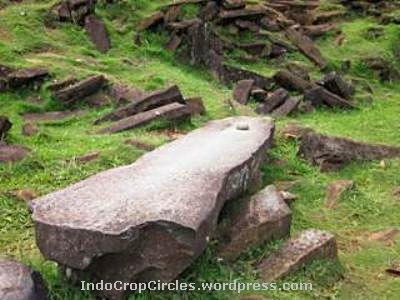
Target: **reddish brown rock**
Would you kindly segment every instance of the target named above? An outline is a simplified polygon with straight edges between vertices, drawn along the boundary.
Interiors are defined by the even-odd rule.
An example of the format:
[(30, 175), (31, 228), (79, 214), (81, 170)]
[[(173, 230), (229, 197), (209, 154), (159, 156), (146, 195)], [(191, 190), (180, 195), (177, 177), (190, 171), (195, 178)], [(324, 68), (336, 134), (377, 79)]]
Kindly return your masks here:
[(26, 136), (33, 136), (37, 134), (39, 130), (39, 129), (35, 123), (31, 123), (29, 122), (24, 124), (22, 130), (22, 134)]
[(268, 114), (272, 112), (273, 110), (281, 105), (287, 100), (289, 96), (288, 92), (284, 89), (281, 88), (277, 90), (264, 100), (264, 101), (256, 110), (257, 113), (262, 114)]
[(21, 87), (32, 85), (36, 88), (38, 88), (43, 82), (46, 77), (50, 75), (47, 69), (39, 68), (32, 68), (30, 69), (22, 69), (9, 73), (7, 77), (8, 78), (8, 82), (9, 88), (14, 89)]
[(278, 118), (287, 116), (297, 109), (301, 101), (299, 98), (289, 97), (291, 98), (286, 99), (284, 103), (272, 111), (272, 116)]
[(274, 79), (277, 84), (282, 87), (286, 89), (291, 90), (302, 92), (304, 92), (315, 86), (315, 85), (308, 81), (300, 77), (295, 74), (290, 72), (287, 70), (281, 70), (274, 75)]
[(185, 101), (187, 108), (192, 116), (201, 115), (205, 115), (206, 113), (206, 109), (204, 105), (203, 101), (201, 97), (192, 97), (194, 98), (189, 98)]
[(132, 129), (141, 126), (146, 125), (153, 121), (163, 119), (170, 121), (177, 121), (186, 119), (190, 118), (190, 112), (186, 106), (186, 105), (175, 102), (154, 109), (135, 114), (135, 115), (121, 119), (108, 127), (102, 129), (97, 132), (101, 134), (108, 133), (115, 133), (124, 131)]
[(85, 23), (84, 27), (90, 39), (96, 47), (101, 53), (105, 53), (109, 51), (111, 47), (111, 43), (107, 29), (104, 23), (94, 15), (89, 16), (85, 18)]
[(12, 127), (12, 124), (8, 118), (4, 116), (0, 116), (0, 141), (5, 138), (8, 132)]
[(345, 99), (335, 94), (320, 86), (317, 86), (310, 89), (305, 92), (304, 97), (305, 101), (310, 101), (313, 105), (314, 106), (320, 106), (323, 104), (333, 108), (335, 107), (344, 108), (350, 109), (355, 107), (352, 103)]
[(281, 196), (274, 186), (269, 186), (253, 196), (241, 206), (236, 218), (234, 218), (226, 227), (228, 228), (222, 231), (218, 256), (227, 261), (234, 261), (243, 251), (247, 250), (251, 247), (258, 246), (272, 239), (280, 239), (289, 235), (291, 222), (291, 212)]
[(144, 96), (145, 94), (143, 91), (137, 88), (123, 85), (121, 84), (114, 84), (111, 89), (110, 91), (110, 95), (114, 100), (117, 104), (128, 103), (130, 103), (136, 101)]
[[(271, 144), (274, 127), (271, 120), (262, 118), (238, 117), (213, 122), (175, 141), (141, 157), (134, 164), (105, 171), (64, 189), (35, 200), (31, 205), (35, 227), (37, 244), (46, 259), (58, 262), (62, 266), (70, 268), (74, 274), (81, 278), (87, 278), (91, 282), (103, 280), (107, 282), (121, 281), (125, 283), (157, 280), (168, 282), (176, 278), (203, 253), (209, 240), (214, 235), (219, 214), (226, 202), (237, 199), (243, 195), (255, 178)], [(104, 298), (121, 299), (125, 296), (125, 291), (99, 291)], [(247, 123), (250, 130), (236, 130), (237, 123)]]
[(44, 282), (40, 274), (17, 262), (8, 260), (2, 260), (0, 263), (0, 299), (5, 300), (44, 300), (48, 299)]
[(254, 85), (254, 80), (241, 80), (236, 84), (233, 95), (233, 99), (239, 103), (244, 105), (245, 103), (246, 105), (248, 101), (250, 96), (250, 93)]
[(12, 145), (0, 144), (0, 163), (15, 162), (19, 161), (23, 159), (28, 155), (29, 151), (27, 148), (20, 146)]
[(327, 189), (326, 194), (326, 199), (325, 203), (328, 208), (334, 208), (342, 196), (346, 191), (354, 187), (354, 182), (351, 180), (339, 180), (330, 184)]
[(294, 45), (306, 56), (322, 69), (323, 69), (327, 66), (327, 62), (326, 61), (322, 56), (319, 50), (315, 45), (310, 38), (304, 35), (295, 29), (295, 28), (292, 27), (288, 29), (287, 28), (286, 33), (287, 37), (291, 40)]
[(94, 94), (98, 92), (105, 86), (107, 82), (106, 78), (102, 75), (97, 75), (88, 78), (65, 88), (57, 91), (53, 93), (53, 96), (59, 101), (69, 106), (81, 101), (86, 97)]
[(125, 143), (133, 146), (141, 150), (148, 151), (153, 151), (156, 147), (152, 145), (138, 141), (139, 140), (127, 140)]
[(351, 162), (358, 161), (363, 161), (380, 160), (386, 158), (395, 158), (400, 157), (400, 147), (381, 145), (363, 143), (344, 138), (326, 136), (316, 133), (309, 129), (302, 135), (300, 145), (299, 154), (309, 161), (311, 163), (320, 167), (322, 171), (333, 171), (338, 170)]
[(184, 99), (178, 87), (175, 84), (174, 86), (145, 95), (135, 100), (131, 103), (126, 106), (119, 109), (97, 120), (95, 124), (99, 124), (106, 121), (116, 121), (133, 115), (138, 113), (143, 112), (176, 102), (183, 104), (185, 103)]
[(298, 270), (306, 264), (317, 259), (324, 259), (337, 260), (337, 247), (335, 237), (327, 232), (312, 229), (300, 233), (298, 237), (287, 242), (283, 246), (279, 251), (262, 261), (258, 268), (261, 279), (265, 282), (274, 282), (283, 277)]

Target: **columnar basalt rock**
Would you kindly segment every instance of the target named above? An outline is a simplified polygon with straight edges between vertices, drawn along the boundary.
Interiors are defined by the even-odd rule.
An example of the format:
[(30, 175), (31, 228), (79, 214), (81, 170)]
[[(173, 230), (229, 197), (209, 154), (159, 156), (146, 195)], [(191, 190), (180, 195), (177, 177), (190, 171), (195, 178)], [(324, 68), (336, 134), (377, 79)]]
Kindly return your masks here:
[[(45, 257), (71, 269), (73, 274), (89, 276), (92, 281), (103, 280), (107, 281), (138, 282), (153, 280), (169, 281), (175, 278), (191, 264), (204, 250), (210, 237), (213, 236), (221, 209), (227, 201), (236, 199), (244, 193), (258, 175), (259, 168), (272, 141), (274, 126), (271, 119), (244, 117), (238, 117), (212, 122), (186, 136), (143, 156), (133, 164), (103, 172), (64, 189), (33, 201), (31, 205), (35, 227), (37, 244)], [(122, 299), (125, 293), (119, 291), (102, 291), (103, 295), (113, 299)], [(247, 130), (238, 130), (238, 123), (247, 125)]]

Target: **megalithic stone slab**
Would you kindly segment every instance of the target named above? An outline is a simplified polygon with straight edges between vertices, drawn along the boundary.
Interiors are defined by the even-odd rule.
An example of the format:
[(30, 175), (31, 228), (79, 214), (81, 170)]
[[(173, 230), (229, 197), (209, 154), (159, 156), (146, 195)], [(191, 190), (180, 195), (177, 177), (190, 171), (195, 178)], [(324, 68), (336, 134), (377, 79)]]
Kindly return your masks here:
[(235, 101), (236, 101), (241, 104), (247, 104), (248, 101), (250, 96), (250, 93), (254, 85), (254, 80), (240, 80), (236, 85), (233, 96)]
[(313, 229), (304, 231), (296, 238), (285, 243), (279, 251), (262, 261), (258, 268), (262, 280), (266, 282), (273, 282), (299, 269), (306, 264), (317, 259), (328, 259), (333, 260), (337, 259), (337, 245), (334, 236), (327, 232)]
[(291, 222), (291, 212), (281, 195), (272, 184), (249, 199), (244, 205), (240, 206), (240, 211), (232, 222), (228, 222), (228, 229), (223, 231), (221, 242), (219, 256), (225, 260), (230, 261), (234, 260), (244, 251), (250, 247), (258, 246), (272, 239), (279, 239), (289, 235)]
[(173, 103), (155, 109), (136, 114), (130, 117), (125, 118), (118, 121), (113, 124), (98, 131), (98, 133), (102, 134), (107, 133), (115, 133), (133, 129), (140, 126), (146, 125), (155, 120), (164, 119), (172, 121), (175, 120), (175, 121), (182, 120), (190, 118), (191, 114), (190, 108), (185, 105), (178, 103)]
[[(46, 258), (75, 270), (77, 274), (85, 273), (95, 280), (132, 282), (154, 280), (171, 281), (184, 270), (203, 252), (209, 239), (214, 233), (220, 211), (226, 202), (242, 196), (259, 172), (259, 166), (271, 144), (274, 130), (274, 125), (270, 118), (237, 117), (211, 122), (204, 127), (141, 157), (134, 164), (105, 171), (64, 189), (38, 199), (31, 203), (37, 243), (41, 251)], [(104, 291), (111, 299), (120, 299), (125, 295), (119, 291)], [(247, 123), (247, 130), (241, 130), (239, 124)]]
[(131, 116), (135, 114), (176, 102), (183, 104), (186, 103), (182, 95), (178, 86), (174, 85), (165, 89), (153, 92), (154, 93), (147, 94), (140, 98), (136, 99), (126, 106), (119, 109), (110, 113), (99, 119), (94, 123), (98, 124), (107, 121), (116, 121)]
[(39, 273), (33, 271), (20, 263), (6, 260), (4, 261), (0, 261), (0, 300), (45, 300), (47, 299), (45, 287), (42, 279)]

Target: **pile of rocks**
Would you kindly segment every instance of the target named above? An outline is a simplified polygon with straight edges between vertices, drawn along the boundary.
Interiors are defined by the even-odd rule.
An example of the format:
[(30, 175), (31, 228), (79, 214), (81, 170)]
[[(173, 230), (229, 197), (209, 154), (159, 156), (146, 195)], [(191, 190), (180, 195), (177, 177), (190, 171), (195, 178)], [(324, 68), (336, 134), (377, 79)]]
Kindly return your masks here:
[[(280, 57), (297, 49), (323, 70), (327, 64), (312, 39), (336, 28), (333, 23), (329, 23), (334, 16), (323, 18), (315, 12), (319, 5), (318, 1), (303, 3), (288, 1), (276, 1), (255, 5), (249, 5), (244, 1), (194, 1), (188, 0), (174, 3), (165, 7), (160, 11), (145, 19), (138, 26), (139, 30), (167, 30), (171, 37), (166, 47), (167, 50), (177, 52), (177, 55), (194, 65), (200, 65), (208, 67), (216, 77), (227, 83), (237, 81), (241, 79), (254, 79), (254, 74), (247, 74), (245, 70), (241, 70), (225, 64), (223, 55), (237, 51), (241, 51), (241, 57), (247, 60), (270, 59)], [(199, 5), (199, 15), (192, 19), (185, 19), (182, 12), (185, 5)], [(247, 43), (242, 42), (241, 38), (249, 35), (251, 36), (251, 42)], [(239, 71), (245, 72), (238, 76)], [(266, 84), (269, 81), (263, 78)]]
[(153, 92), (144, 94), (132, 100), (129, 104), (110, 113), (97, 120), (94, 124), (100, 124), (107, 121), (113, 121), (114, 123), (107, 127), (100, 129), (97, 133), (115, 133), (131, 129), (145, 125), (155, 120), (164, 119), (170, 121), (178, 121), (187, 119), (196, 114), (204, 114), (205, 110), (201, 98), (195, 98), (185, 99), (178, 87), (175, 85), (164, 89)]
[(107, 29), (105, 25), (95, 14), (95, 10), (96, 0), (63, 0), (52, 7), (48, 17), (47, 26), (54, 26), (55, 22), (67, 22), (76, 24), (83, 27), (86, 31), (90, 39), (101, 53), (105, 53), (109, 51), (111, 47), (111, 43)]

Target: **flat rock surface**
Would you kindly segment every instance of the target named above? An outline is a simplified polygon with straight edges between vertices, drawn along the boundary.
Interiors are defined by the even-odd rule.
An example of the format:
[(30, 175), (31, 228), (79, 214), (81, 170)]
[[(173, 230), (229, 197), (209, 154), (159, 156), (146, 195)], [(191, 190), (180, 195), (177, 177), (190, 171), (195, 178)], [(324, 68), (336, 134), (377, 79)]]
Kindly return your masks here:
[(244, 251), (254, 246), (258, 246), (267, 241), (273, 239), (279, 239), (288, 235), (290, 231), (291, 219), (291, 212), (281, 195), (272, 184), (256, 194), (242, 207), (240, 207), (240, 211), (237, 217), (228, 225), (229, 229), (223, 235), (219, 256), (226, 260), (234, 260)]
[[(240, 197), (253, 179), (271, 143), (274, 127), (271, 119), (242, 117), (212, 122), (188, 135), (143, 156), (133, 164), (100, 173), (65, 189), (55, 192), (32, 202), (33, 215), (38, 246), (46, 258), (76, 269), (84, 270), (98, 278), (128, 281), (157, 279), (170, 281), (183, 271), (204, 250), (209, 236), (213, 234), (219, 213), (226, 201)], [(236, 124), (246, 122), (250, 130), (236, 130)]]
[(312, 229), (304, 231), (296, 238), (285, 243), (279, 251), (265, 259), (259, 266), (260, 277), (266, 282), (273, 282), (297, 270), (306, 264), (316, 259), (337, 259), (337, 247), (335, 237), (327, 232)]
[(12, 261), (0, 261), (0, 300), (46, 300), (47, 298), (43, 283), (41, 277), (38, 273), (34, 272), (27, 267), (19, 263)]

